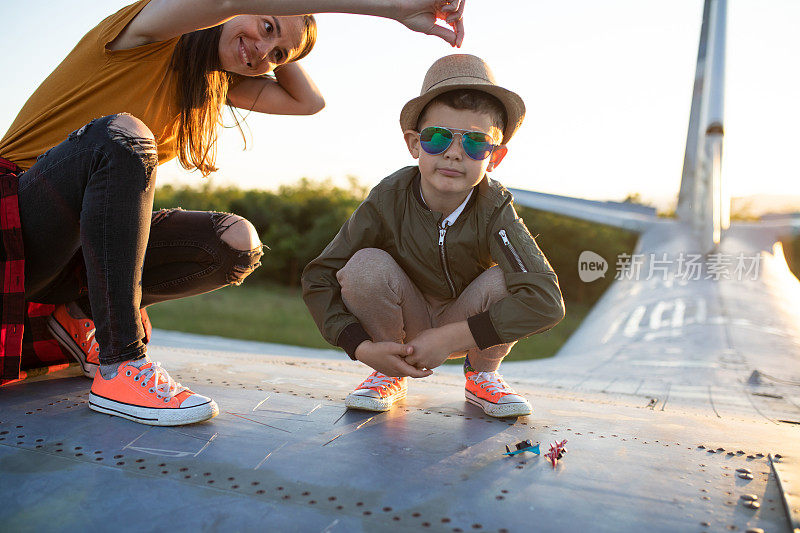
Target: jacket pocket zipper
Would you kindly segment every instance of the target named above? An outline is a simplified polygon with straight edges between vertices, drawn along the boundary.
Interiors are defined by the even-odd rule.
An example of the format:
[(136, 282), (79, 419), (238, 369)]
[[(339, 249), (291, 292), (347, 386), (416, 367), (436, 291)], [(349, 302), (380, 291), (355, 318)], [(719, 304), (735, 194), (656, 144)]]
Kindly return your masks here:
[(447, 266), (447, 260), (445, 246), (444, 247), (447, 229), (446, 227), (439, 227), (439, 238), (438, 243), (442, 268), (453, 299), (457, 296), (454, 284)]
[(520, 256), (512, 244), (509, 240), (505, 229), (501, 229), (498, 233), (499, 238), (501, 241), (504, 252), (507, 258), (512, 264), (517, 266), (516, 272), (528, 272)]

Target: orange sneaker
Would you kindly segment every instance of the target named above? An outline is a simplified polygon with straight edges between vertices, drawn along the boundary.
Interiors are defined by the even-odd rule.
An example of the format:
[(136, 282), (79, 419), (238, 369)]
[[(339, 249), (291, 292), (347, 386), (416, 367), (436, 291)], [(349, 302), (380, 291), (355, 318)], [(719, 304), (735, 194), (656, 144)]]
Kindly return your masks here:
[(348, 408), (352, 408), (373, 411), (387, 411), (397, 401), (406, 397), (407, 391), (407, 377), (400, 378), (390, 377), (375, 371), (362, 382), (359, 387), (346, 397), (345, 404)]
[(152, 362), (147, 357), (134, 361), (128, 361), (121, 363), (115, 375), (107, 380), (100, 371), (95, 374), (89, 397), (89, 407), (96, 411), (125, 418), (148, 425), (171, 426), (201, 422), (215, 417), (219, 412), (217, 404), (209, 398), (193, 392), (186, 387), (174, 381), (158, 362)]
[[(73, 318), (66, 309), (66, 305), (57, 305), (55, 310), (48, 319), (47, 326), (49, 331), (59, 342), (79, 363), (86, 377), (94, 378), (95, 373), (100, 364), (99, 359), (99, 346), (95, 338), (95, 327), (93, 321), (87, 318)], [(143, 341), (146, 345), (151, 338), (152, 327), (149, 317), (144, 307), (140, 312), (145, 335)]]
[(78, 361), (86, 377), (93, 378), (99, 366), (99, 346), (95, 338), (95, 327), (93, 321), (87, 318), (79, 319), (72, 317), (67, 310), (64, 304), (58, 306), (49, 318), (47, 324), (48, 330), (58, 340), (62, 347)]
[(496, 417), (513, 417), (531, 414), (532, 410), (531, 406), (525, 398), (518, 394), (505, 382), (500, 374), (496, 372), (478, 372), (470, 366), (465, 366), (465, 374), (466, 378), (465, 395), (467, 401), (482, 408), (486, 414)]

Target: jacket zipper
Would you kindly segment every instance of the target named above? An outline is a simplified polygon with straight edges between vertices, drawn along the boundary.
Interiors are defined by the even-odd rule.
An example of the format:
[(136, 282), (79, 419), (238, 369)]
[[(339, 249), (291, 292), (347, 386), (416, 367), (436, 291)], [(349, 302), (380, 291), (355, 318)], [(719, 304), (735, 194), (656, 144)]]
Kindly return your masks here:
[(509, 240), (505, 229), (501, 229), (498, 233), (504, 247), (505, 254), (513, 266), (514, 262), (518, 268), (517, 272), (528, 272), (519, 254)]
[(439, 227), (439, 238), (438, 242), (441, 262), (443, 271), (450, 290), (452, 298), (456, 298), (456, 291), (447, 264), (447, 260), (445, 246), (444, 247), (446, 237), (447, 227)]

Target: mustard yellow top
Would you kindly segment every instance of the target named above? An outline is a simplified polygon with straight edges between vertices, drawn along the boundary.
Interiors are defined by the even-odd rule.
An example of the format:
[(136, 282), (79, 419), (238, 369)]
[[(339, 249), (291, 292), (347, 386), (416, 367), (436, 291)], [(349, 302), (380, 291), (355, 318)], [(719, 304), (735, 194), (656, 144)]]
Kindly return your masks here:
[(76, 46), (29, 98), (0, 142), (0, 155), (26, 170), (34, 164), (38, 156), (67, 138), (70, 133), (95, 118), (126, 111), (143, 121), (155, 135), (160, 164), (176, 156), (176, 136), (173, 128), (178, 116), (176, 82), (176, 73), (170, 67), (171, 56), (179, 37), (126, 50), (111, 51), (106, 48), (150, 0), (141, 0), (111, 15), (84, 36)]

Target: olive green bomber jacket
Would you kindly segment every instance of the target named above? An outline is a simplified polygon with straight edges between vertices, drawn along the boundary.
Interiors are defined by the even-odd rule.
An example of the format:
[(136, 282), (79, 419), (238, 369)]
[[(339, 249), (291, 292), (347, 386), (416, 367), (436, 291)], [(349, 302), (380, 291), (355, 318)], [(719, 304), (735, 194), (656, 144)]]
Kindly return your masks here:
[(470, 330), (480, 349), (516, 340), (550, 329), (564, 317), (564, 305), (556, 274), (513, 207), (511, 194), (499, 183), (486, 177), (476, 186), (468, 204), (452, 226), (441, 232), (440, 223), (444, 215), (428, 209), (420, 195), (418, 166), (404, 168), (387, 177), (371, 190), (367, 198), (355, 211), (320, 255), (306, 266), (302, 275), (303, 297), (321, 333), (327, 341), (344, 349), (352, 359), (358, 344), (371, 338), (342, 301), (336, 274), (359, 249), (378, 248), (389, 253), (423, 293), (442, 299), (455, 298), (481, 273), (497, 263), (503, 270), (509, 296), (491, 305), (489, 309), (468, 319)]

